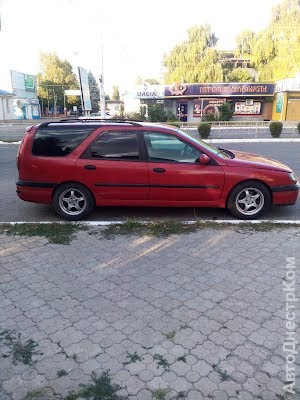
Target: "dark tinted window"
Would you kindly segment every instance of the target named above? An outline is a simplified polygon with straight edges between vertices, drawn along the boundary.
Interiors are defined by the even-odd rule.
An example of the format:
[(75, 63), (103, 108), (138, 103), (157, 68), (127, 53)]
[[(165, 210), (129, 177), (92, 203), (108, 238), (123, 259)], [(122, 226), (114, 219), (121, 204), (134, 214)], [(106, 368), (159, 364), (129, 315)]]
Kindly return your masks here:
[(51, 125), (46, 127), (38, 128), (35, 135), (32, 150), (32, 154), (40, 156), (64, 156), (70, 154), (73, 150), (77, 148), (80, 143), (91, 133), (97, 128), (93, 127), (59, 126), (55, 126)]
[(106, 132), (100, 135), (96, 141), (92, 144), (90, 150), (90, 154), (93, 158), (108, 159), (116, 159), (135, 160), (139, 160), (139, 152), (137, 138), (135, 133), (126, 131), (122, 132), (115, 131), (113, 132)]

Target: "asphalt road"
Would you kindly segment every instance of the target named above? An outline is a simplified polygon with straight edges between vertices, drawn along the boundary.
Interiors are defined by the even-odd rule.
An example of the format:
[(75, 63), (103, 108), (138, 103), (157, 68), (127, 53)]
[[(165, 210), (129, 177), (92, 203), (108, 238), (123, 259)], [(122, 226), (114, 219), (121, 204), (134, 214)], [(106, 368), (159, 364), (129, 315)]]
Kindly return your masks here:
[[(18, 176), (15, 160), (18, 146), (15, 144), (0, 144), (0, 221), (54, 221), (59, 220), (50, 206), (24, 202), (17, 197), (15, 190), (15, 181)], [(89, 220), (101, 221), (106, 220), (121, 220), (137, 218), (145, 220), (149, 219), (176, 218), (184, 220), (188, 220), (197, 218), (202, 219), (233, 219), (226, 210), (215, 209), (161, 208), (146, 208), (104, 207), (102, 208), (97, 208), (93, 214), (89, 217)], [(299, 153), (300, 143), (229, 143), (225, 145), (218, 145), (232, 150), (236, 149), (261, 154), (281, 161), (292, 167), (296, 175), (300, 178), (300, 160)], [(278, 219), (282, 220), (293, 219), (300, 219), (300, 198), (294, 206), (288, 207), (275, 207), (263, 216), (264, 219)]]

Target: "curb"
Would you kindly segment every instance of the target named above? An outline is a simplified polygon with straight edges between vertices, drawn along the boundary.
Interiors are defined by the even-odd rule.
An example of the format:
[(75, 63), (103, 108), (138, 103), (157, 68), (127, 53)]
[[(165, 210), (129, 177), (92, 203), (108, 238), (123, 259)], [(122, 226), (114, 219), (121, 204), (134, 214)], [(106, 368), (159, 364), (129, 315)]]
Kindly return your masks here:
[[(178, 220), (178, 222), (182, 222), (184, 224), (202, 223), (203, 224), (207, 223), (226, 224), (238, 225), (267, 223), (293, 225), (300, 225), (300, 220), (254, 220), (218, 220), (209, 219), (205, 220), (192, 220), (182, 221)], [(78, 221), (37, 221), (39, 222), (31, 221), (20, 221), (10, 222), (0, 221), (0, 225), (4, 224), (8, 225), (29, 224), (67, 224), (65, 223), (72, 224), (81, 224), (89, 226), (109, 226), (111, 225), (122, 224), (126, 222), (126, 220), (124, 221)], [(148, 220), (150, 221), (140, 220), (133, 220), (140, 223), (145, 224), (154, 221)]]

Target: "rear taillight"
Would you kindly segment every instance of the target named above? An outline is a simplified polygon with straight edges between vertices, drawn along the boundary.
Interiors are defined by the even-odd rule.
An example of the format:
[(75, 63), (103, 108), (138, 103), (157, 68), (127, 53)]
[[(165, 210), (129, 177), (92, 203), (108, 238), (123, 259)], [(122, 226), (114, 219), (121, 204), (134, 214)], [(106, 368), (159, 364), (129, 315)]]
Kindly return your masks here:
[(17, 166), (19, 170), (20, 161), (20, 158), (22, 155), (25, 144), (27, 139), (30, 134), (31, 131), (34, 127), (34, 125), (26, 128), (26, 133), (24, 137), (19, 146), (17, 153)]

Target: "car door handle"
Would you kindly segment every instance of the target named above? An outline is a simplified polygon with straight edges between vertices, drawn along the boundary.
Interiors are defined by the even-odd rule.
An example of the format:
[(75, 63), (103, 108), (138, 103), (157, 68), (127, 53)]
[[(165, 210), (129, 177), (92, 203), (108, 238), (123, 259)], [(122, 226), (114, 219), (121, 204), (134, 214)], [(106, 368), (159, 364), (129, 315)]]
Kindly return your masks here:
[(94, 165), (85, 165), (84, 168), (88, 170), (96, 170), (96, 166)]
[(167, 171), (163, 168), (155, 168), (154, 167), (153, 172), (158, 173), (163, 173)]

